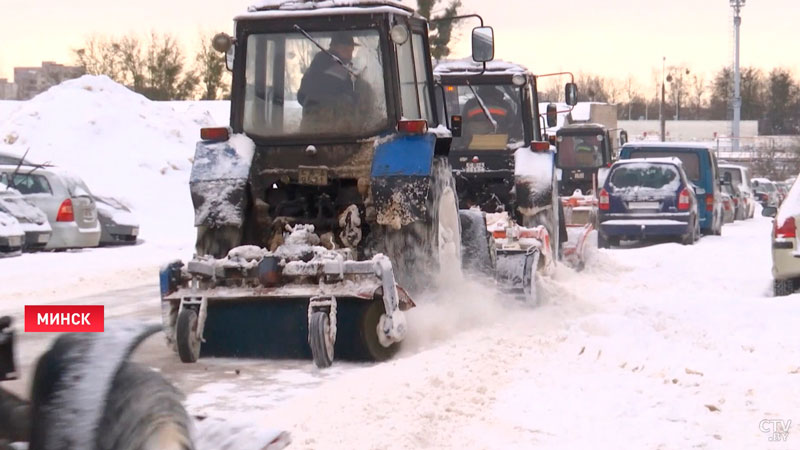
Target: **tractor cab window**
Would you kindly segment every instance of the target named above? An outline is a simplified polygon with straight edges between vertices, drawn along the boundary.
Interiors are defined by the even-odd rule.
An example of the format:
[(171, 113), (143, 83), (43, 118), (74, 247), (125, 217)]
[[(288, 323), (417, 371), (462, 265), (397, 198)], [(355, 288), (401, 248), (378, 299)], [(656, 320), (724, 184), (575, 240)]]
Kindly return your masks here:
[(602, 134), (583, 134), (579, 135), (562, 135), (558, 137), (558, 167), (563, 168), (595, 168), (603, 166), (603, 140), (604, 138)]
[(374, 135), (387, 128), (388, 121), (383, 59), (380, 36), (377, 30), (310, 32), (310, 39), (299, 32), (285, 33), (254, 34), (247, 37), (246, 89), (244, 111), (244, 129), (247, 133), (264, 137), (315, 136), (349, 137), (353, 136), (364, 137)]
[(462, 116), (462, 136), (453, 140), (453, 148), (457, 150), (504, 150), (510, 147), (523, 143), (523, 129), (521, 95), (520, 88), (512, 85), (449, 85), (444, 87), (445, 97), (448, 114)]
[(411, 37), (401, 44), (396, 45), (401, 90), (402, 116), (406, 119), (422, 119), (427, 120), (429, 125), (433, 126), (432, 121), (432, 107), (429, 92), (429, 83), (425, 58), (427, 54), (425, 50), (423, 36), (415, 32)]

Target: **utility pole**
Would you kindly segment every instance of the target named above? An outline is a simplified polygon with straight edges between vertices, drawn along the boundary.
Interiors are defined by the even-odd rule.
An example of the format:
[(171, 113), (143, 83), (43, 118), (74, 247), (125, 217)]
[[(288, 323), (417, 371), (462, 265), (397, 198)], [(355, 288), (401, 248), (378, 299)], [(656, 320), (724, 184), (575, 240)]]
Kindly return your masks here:
[(662, 57), (662, 72), (661, 95), (661, 100), (659, 109), (660, 131), (660, 137), (662, 142), (666, 141), (665, 140), (665, 119), (664, 114), (665, 92), (665, 82), (664, 78), (665, 64), (665, 57)]
[(734, 59), (734, 68), (733, 72), (734, 80), (733, 115), (732, 130), (732, 151), (739, 152), (740, 140), (741, 97), (740, 94), (740, 71), (739, 50), (740, 28), (741, 22), (740, 11), (745, 5), (746, 0), (729, 0), (730, 5), (734, 11), (734, 38), (735, 42)]

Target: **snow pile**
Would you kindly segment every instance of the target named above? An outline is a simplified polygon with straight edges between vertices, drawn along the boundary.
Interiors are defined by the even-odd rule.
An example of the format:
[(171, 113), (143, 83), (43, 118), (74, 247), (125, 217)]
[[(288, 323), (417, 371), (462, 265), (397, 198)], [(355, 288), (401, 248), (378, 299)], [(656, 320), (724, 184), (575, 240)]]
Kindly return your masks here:
[(191, 204), (188, 185), (191, 160), (201, 127), (219, 124), (208, 111), (196, 105), (178, 104), (173, 108), (169, 102), (153, 102), (104, 76), (86, 76), (60, 84), (26, 102), (20, 102), (0, 125), (0, 149), (21, 155), (28, 149), (29, 159), (38, 162), (47, 161), (70, 170), (82, 178), (93, 193), (117, 197), (132, 208), (141, 225), (142, 239), (152, 241), (191, 243), (194, 236)]
[(0, 211), (0, 237), (4, 237), (4, 238), (16, 236), (24, 236), (24, 232), (21, 227), (19, 223), (15, 217), (4, 212)]
[(554, 154), (550, 152), (533, 152), (530, 147), (523, 147), (516, 150), (514, 154), (515, 160), (515, 177), (521, 177), (530, 182), (534, 190), (539, 191), (545, 191), (552, 185), (554, 169)]

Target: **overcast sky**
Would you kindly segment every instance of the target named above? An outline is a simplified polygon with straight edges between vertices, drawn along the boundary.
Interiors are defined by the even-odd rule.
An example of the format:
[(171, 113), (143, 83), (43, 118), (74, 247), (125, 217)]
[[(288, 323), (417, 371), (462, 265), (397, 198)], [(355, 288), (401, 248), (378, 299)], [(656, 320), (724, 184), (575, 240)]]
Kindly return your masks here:
[[(621, 79), (631, 75), (644, 87), (652, 86), (664, 55), (668, 64), (683, 64), (695, 73), (709, 74), (730, 62), (732, 53), (732, 15), (728, 0), (576, 0), (566, 1), (526, 0), (463, 0), (466, 12), (480, 13), (488, 24), (495, 28), (497, 57), (525, 64), (535, 73), (558, 71), (588, 72)], [(12, 78), (14, 66), (37, 65), (45, 59), (67, 64), (73, 62), (71, 49), (79, 48), (89, 35), (119, 35), (132, 32), (144, 35), (151, 31), (175, 33), (187, 46), (194, 46), (202, 32), (232, 31), (232, 16), (244, 10), (250, 2), (239, 0), (0, 0), (0, 78)], [(743, 10), (741, 65), (754, 65), (767, 69), (777, 66), (788, 67), (800, 76), (800, 36), (800, 2), (796, 0), (749, 0)], [(463, 34), (457, 47), (465, 52), (468, 36)]]

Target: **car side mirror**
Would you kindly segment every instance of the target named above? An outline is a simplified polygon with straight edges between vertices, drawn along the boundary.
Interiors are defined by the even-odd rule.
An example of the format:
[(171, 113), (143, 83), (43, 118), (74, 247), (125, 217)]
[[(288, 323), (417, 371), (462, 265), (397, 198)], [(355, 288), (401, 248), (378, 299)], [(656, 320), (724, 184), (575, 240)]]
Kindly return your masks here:
[(565, 85), (565, 102), (570, 106), (575, 106), (578, 101), (578, 97), (577, 84), (570, 82)]
[(762, 208), (762, 213), (761, 211), (762, 216), (766, 217), (770, 217), (774, 218), (777, 214), (777, 208), (772, 206), (766, 206)]
[(548, 128), (553, 127), (557, 125), (557, 106), (553, 103), (549, 103), (546, 108), (546, 122)]
[(621, 130), (623, 131), (620, 131), (619, 141), (619, 145), (621, 146), (626, 144), (628, 141), (628, 134), (625, 130)]
[(494, 57), (493, 27), (475, 27), (472, 32), (472, 57), (475, 62), (485, 63), (493, 60)]
[(462, 137), (462, 115), (452, 115), (450, 122), (450, 127), (451, 133), (454, 138)]

